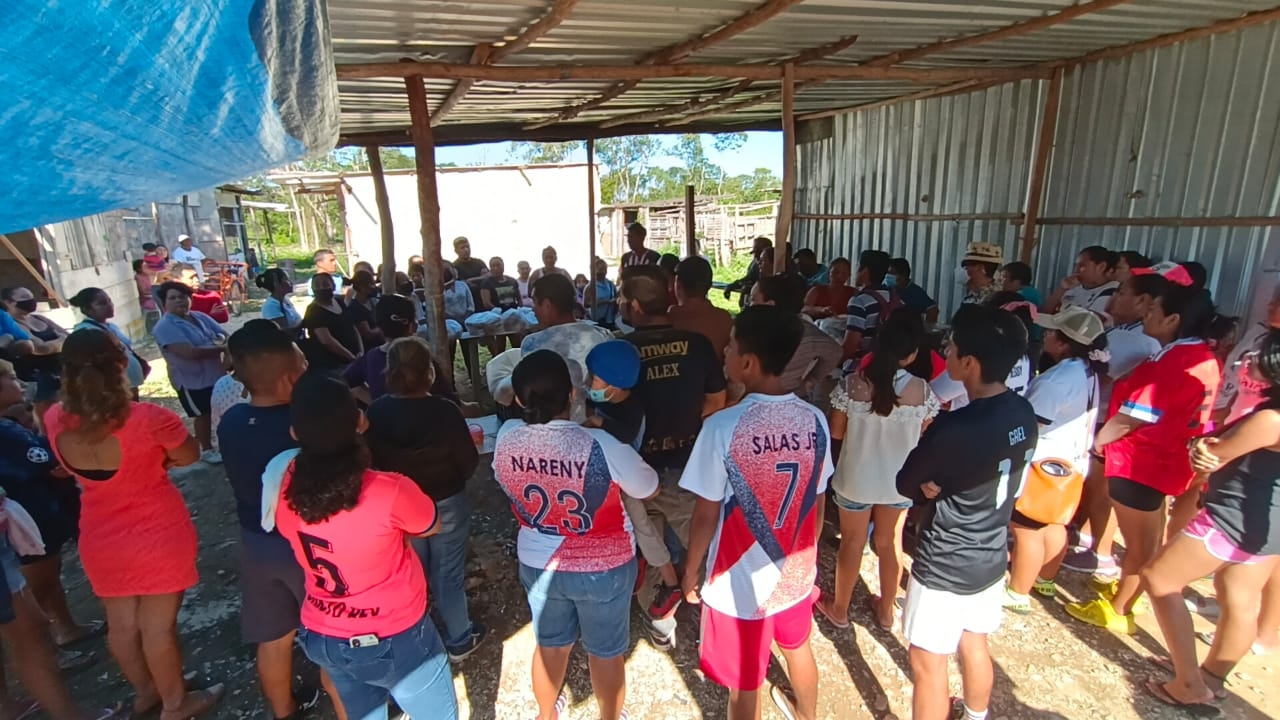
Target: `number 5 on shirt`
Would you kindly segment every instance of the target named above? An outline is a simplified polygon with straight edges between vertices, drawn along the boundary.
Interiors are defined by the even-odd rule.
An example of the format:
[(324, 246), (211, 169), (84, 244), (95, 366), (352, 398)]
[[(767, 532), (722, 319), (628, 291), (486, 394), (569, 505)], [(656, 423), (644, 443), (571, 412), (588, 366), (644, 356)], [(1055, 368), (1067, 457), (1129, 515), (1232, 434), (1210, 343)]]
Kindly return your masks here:
[(346, 596), (349, 591), (349, 586), (343, 578), (340, 569), (332, 560), (317, 556), (316, 551), (320, 550), (332, 554), (333, 546), (329, 541), (299, 531), (298, 535), (308, 564), (314, 573), (316, 587), (326, 589), (326, 578), (333, 587), (329, 592), (335, 596)]

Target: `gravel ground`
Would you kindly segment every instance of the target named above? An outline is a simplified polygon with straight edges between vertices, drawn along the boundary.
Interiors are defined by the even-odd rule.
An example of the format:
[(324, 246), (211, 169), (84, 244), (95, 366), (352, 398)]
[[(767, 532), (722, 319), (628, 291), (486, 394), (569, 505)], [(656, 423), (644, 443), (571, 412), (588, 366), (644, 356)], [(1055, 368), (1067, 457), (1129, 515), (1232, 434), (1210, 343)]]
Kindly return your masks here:
[[(1074, 622), (1063, 612), (1063, 603), (1089, 594), (1082, 577), (1065, 575), (1061, 598), (1041, 604), (1028, 616), (1007, 615), (1003, 629), (991, 639), (997, 679), (991, 718), (1154, 720), (1186, 717), (1185, 713), (1162, 706), (1141, 689), (1141, 683), (1156, 671), (1147, 658), (1161, 651), (1159, 631), (1150, 615), (1139, 617), (1140, 633), (1125, 639)], [(467, 488), (475, 504), (472, 556), (467, 570), (473, 617), (491, 626), (493, 635), (475, 655), (455, 667), (455, 685), (465, 718), (525, 719), (535, 715), (528, 674), (533, 646), (528, 609), (516, 575), (514, 551), (515, 524), (488, 466), (481, 466)], [(265, 717), (254, 674), (252, 649), (239, 643), (236, 530), (231, 494), (221, 468), (199, 464), (173, 472), (191, 507), (200, 536), (200, 584), (188, 594), (179, 621), (188, 669), (198, 670), (206, 681), (228, 684), (228, 696), (210, 718)], [(822, 679), (819, 718), (908, 718), (911, 712), (907, 654), (900, 634), (880, 631), (860, 601), (868, 592), (878, 591), (873, 557), (866, 556), (862, 576), (870, 587), (859, 587), (852, 630), (837, 631), (823, 621), (816, 622), (813, 641)], [(725, 718), (726, 692), (702, 678), (697, 661), (696, 613), (686, 606), (680, 610), (679, 646), (671, 654), (651, 647), (637, 620), (632, 621), (633, 646), (628, 661), (628, 707), (634, 719)], [(1246, 657), (1229, 685), (1230, 696), (1222, 705), (1225, 717), (1251, 720), (1280, 717), (1280, 662), (1274, 657)], [(131, 694), (100, 640), (86, 647), (99, 655), (96, 665), (70, 678), (76, 695), (103, 704), (127, 700)], [(597, 719), (584, 654), (575, 652), (567, 683), (571, 720)], [(80, 620), (103, 617), (75, 558), (69, 558), (65, 582)], [(153, 363), (153, 377), (144, 390), (146, 399), (176, 408), (176, 400), (164, 380), (163, 363)], [(830, 541), (822, 549), (822, 586), (829, 591), (836, 548)], [(298, 653), (299, 683), (315, 685), (314, 672)], [(769, 679), (785, 683), (779, 662), (771, 671)], [(781, 718), (767, 699), (764, 718)], [(959, 693), (959, 670), (953, 666), (952, 691)], [(1208, 593), (1208, 583), (1198, 583), (1194, 592)], [(333, 716), (326, 703), (321, 714), (327, 719)], [(1197, 627), (1212, 628), (1197, 617)]]

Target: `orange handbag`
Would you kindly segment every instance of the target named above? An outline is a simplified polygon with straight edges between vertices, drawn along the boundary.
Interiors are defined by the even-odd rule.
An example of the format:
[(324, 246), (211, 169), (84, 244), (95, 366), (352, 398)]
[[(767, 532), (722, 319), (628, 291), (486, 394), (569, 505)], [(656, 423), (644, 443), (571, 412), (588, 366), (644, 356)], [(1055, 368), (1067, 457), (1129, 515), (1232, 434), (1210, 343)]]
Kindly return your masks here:
[(1027, 470), (1024, 488), (1015, 505), (1017, 511), (1028, 519), (1047, 524), (1067, 524), (1074, 516), (1082, 496), (1084, 477), (1069, 461), (1056, 458), (1046, 458), (1031, 463)]

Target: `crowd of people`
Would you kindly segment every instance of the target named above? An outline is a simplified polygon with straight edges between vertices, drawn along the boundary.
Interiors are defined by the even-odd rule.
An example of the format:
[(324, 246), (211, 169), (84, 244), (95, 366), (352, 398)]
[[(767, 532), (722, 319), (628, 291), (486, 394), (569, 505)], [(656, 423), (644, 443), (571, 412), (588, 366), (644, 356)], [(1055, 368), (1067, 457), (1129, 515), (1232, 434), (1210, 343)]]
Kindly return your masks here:
[[(1129, 635), (1144, 593), (1165, 637), (1168, 673), (1142, 688), (1164, 703), (1214, 715), (1229, 673), (1248, 652), (1280, 651), (1280, 292), (1265, 323), (1234, 343), (1235, 321), (1217, 313), (1200, 264), (1165, 262), (1091, 245), (1045, 299), (1025, 263), (1005, 263), (999, 245), (971, 242), (954, 277), (963, 303), (946, 321), (906, 260), (872, 249), (823, 264), (811, 249), (796, 250), (776, 272), (772, 244), (758, 241), (736, 316), (710, 302), (714, 271), (706, 258), (664, 256), (646, 247), (644, 227), (633, 225), (615, 279), (603, 259), (575, 281), (547, 247), (536, 270), (522, 261), (511, 279), (501, 258), (479, 261), (463, 237), (443, 270), (446, 316), (460, 324), (479, 311), (530, 312), (531, 328), (493, 343), (484, 376), (502, 422), (493, 448), (492, 473), (519, 526), (515, 550), (536, 640), (530, 684), (539, 720), (555, 720), (566, 708), (563, 686), (573, 646), (583, 644), (601, 718), (624, 719), (632, 598), (644, 589), (640, 623), (655, 648), (675, 648), (679, 622), (697, 622), (701, 671), (726, 689), (731, 720), (758, 718), (773, 643), (784, 656), (788, 682), (767, 692), (785, 718), (816, 718), (820, 679), (809, 641), (814, 620), (848, 630), (866, 544), (877, 559), (878, 594), (861, 599), (882, 631), (900, 630), (909, 645), (914, 718), (982, 720), (991, 714), (992, 662), (987, 640), (1007, 613), (1035, 613), (1033, 597), (1056, 598), (1059, 570), (1089, 573), (1098, 597), (1065, 606), (1074, 620)], [(289, 274), (270, 268), (255, 280), (269, 295), (258, 318), (232, 333), (197, 303), (200, 266), (149, 248), (140, 263), (139, 298), (163, 311), (153, 333), (195, 437), (176, 414), (137, 397), (149, 367), (112, 322), (112, 300), (90, 287), (71, 300), (85, 318), (69, 333), (37, 314), (29, 290), (1, 291), (0, 394), (4, 516), (0, 631), (33, 702), (0, 696), (0, 709), (22, 718), (40, 706), (58, 720), (160, 712), (161, 720), (185, 720), (213, 709), (225, 687), (196, 688), (183, 670), (176, 618), (184, 591), (196, 585), (197, 532), (168, 469), (200, 461), (223, 464), (240, 524), (241, 638), (255, 647), (259, 687), (274, 718), (297, 718), (317, 701), (292, 689), (294, 643), (316, 664), (340, 719), (384, 717), (389, 698), (413, 717), (457, 717), (451, 669), (482, 646), (490, 630), (472, 616), (464, 577), (472, 507), (466, 489), (480, 462), (479, 404), (461, 401), (450, 380), (452, 359), (435, 357), (420, 333), (424, 263), (415, 257), (392, 289), (364, 262), (341, 274), (334, 252), (319, 250), (305, 310), (294, 307)], [(70, 646), (105, 632), (111, 654), (136, 695), (130, 707), (90, 711), (72, 701), (58, 672), (78, 660)], [(61, 547), (73, 540), (107, 623), (77, 623), (58, 579)], [(1220, 615), (1205, 661), (1198, 662), (1190, 611)], [(818, 558), (828, 520), (838, 549), (833, 578), (819, 578)], [(1186, 585), (1213, 573), (1217, 603), (1184, 603)], [(960, 655), (963, 696), (948, 697), (948, 657)]]

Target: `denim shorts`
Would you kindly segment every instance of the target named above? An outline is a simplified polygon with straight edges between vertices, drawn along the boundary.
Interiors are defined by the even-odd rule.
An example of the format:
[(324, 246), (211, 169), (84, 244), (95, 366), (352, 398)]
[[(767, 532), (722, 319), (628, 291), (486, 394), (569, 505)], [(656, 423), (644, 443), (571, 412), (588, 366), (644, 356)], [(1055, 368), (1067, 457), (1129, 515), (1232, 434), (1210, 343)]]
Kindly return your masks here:
[(533, 619), (537, 644), (542, 647), (555, 648), (571, 646), (581, 636), (582, 646), (590, 656), (602, 659), (617, 657), (625, 653), (630, 643), (630, 606), (637, 575), (637, 564), (634, 558), (623, 565), (603, 572), (572, 572), (537, 569), (521, 564), (519, 571), (521, 583), (525, 587)]
[[(833, 490), (832, 493), (833, 500), (839, 509), (851, 512), (864, 512), (870, 510), (878, 504), (868, 504), (856, 502), (843, 497), (841, 494)], [(907, 510), (911, 508), (913, 504), (910, 500), (905, 502), (889, 504), (882, 504), (882, 506), (901, 510)]]

